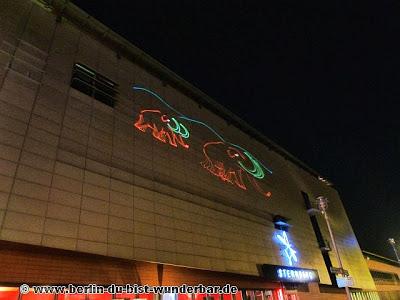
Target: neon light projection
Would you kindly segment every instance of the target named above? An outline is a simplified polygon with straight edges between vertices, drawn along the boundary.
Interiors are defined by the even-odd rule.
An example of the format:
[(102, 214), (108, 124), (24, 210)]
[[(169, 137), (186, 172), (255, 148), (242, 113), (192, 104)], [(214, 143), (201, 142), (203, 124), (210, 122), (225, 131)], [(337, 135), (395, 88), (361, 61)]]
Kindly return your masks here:
[[(247, 190), (246, 184), (244, 182), (244, 178), (247, 178), (254, 188), (264, 196), (269, 197), (271, 196), (271, 192), (264, 192), (255, 179), (263, 179), (265, 175), (258, 161), (247, 151), (242, 151), (236, 147), (230, 146), (223, 142), (219, 141), (209, 142), (204, 144), (203, 149), (205, 160), (200, 163), (202, 166), (212, 174), (216, 176), (223, 181), (234, 185), (243, 190)], [(220, 160), (212, 159), (208, 151), (214, 149), (222, 145), (222, 149), (226, 149), (226, 156), (235, 163), (236, 167), (234, 169), (231, 165)], [(250, 167), (247, 167), (246, 164), (250, 164)]]
[[(176, 121), (175, 117), (170, 119), (164, 114), (162, 114), (160, 110), (142, 110), (139, 115), (139, 119), (135, 122), (134, 126), (141, 131), (145, 132), (150, 129), (154, 138), (164, 143), (168, 142), (171, 146), (176, 147), (179, 145), (188, 150), (189, 145), (185, 143), (184, 139), (187, 139), (189, 136), (189, 132), (187, 128), (182, 124)], [(152, 117), (154, 117), (154, 113), (158, 117), (161, 122), (167, 124), (168, 130), (167, 130), (162, 127), (159, 129), (154, 122), (148, 121)], [(172, 119), (174, 124), (172, 127), (170, 124)]]
[(285, 247), (282, 251), (283, 251), (284, 255), (288, 262), (291, 267), (293, 264), (293, 262), (297, 262), (298, 260), (296, 255), (297, 251), (296, 251), (291, 247), (293, 247), (289, 241), (289, 240), (285, 231), (284, 232), (283, 230), (281, 235), (277, 234), (276, 236), (280, 244)]
[[(272, 192), (263, 190), (257, 181), (265, 179), (266, 174), (272, 174), (271, 170), (258, 160), (247, 150), (238, 145), (228, 142), (215, 130), (207, 124), (201, 121), (190, 118), (174, 108), (156, 93), (146, 88), (137, 85), (133, 86), (133, 91), (140, 91), (149, 94), (158, 100), (169, 109), (176, 113), (177, 117), (172, 118), (168, 118), (158, 110), (144, 110), (140, 113), (138, 121), (135, 123), (135, 127), (144, 132), (149, 128), (153, 131), (153, 137), (165, 143), (168, 141), (170, 145), (175, 146), (180, 145), (188, 150), (189, 145), (185, 143), (184, 139), (188, 139), (190, 134), (186, 126), (180, 122), (185, 121), (205, 127), (217, 137), (218, 141), (209, 141), (203, 144), (203, 152), (205, 156), (205, 160), (200, 163), (206, 170), (224, 182), (234, 185), (243, 190), (248, 190), (243, 178), (246, 178), (255, 189), (265, 197), (270, 197)], [(158, 129), (154, 123), (145, 122), (143, 114), (147, 112), (158, 113), (161, 121), (167, 124), (169, 131)], [(208, 150), (214, 147), (225, 147), (224, 156), (222, 159), (213, 159)], [(230, 166), (233, 161), (235, 167)], [(224, 163), (224, 159), (229, 161)]]
[[(169, 129), (175, 133), (179, 134), (182, 138), (189, 138), (189, 132), (185, 126), (181, 123), (178, 122), (175, 118), (171, 118), (171, 122), (172, 120), (174, 122), (174, 126), (173, 128), (170, 124), (170, 120), (166, 120), (168, 121), (167, 125)], [(183, 129), (184, 133), (182, 131)]]
[[(223, 181), (233, 184), (242, 189), (245, 190), (247, 189), (243, 181), (242, 176), (243, 170), (239, 168), (238, 170), (233, 170), (232, 168), (226, 169), (224, 163), (220, 161), (213, 161), (209, 156), (207, 152), (207, 148), (212, 145), (226, 145), (222, 142), (207, 142), (203, 147), (203, 152), (205, 156), (206, 160), (199, 163), (207, 170), (212, 174), (218, 177)], [(240, 152), (236, 151), (237, 150), (231, 147), (228, 147), (227, 154), (230, 158), (240, 157), (244, 159)]]

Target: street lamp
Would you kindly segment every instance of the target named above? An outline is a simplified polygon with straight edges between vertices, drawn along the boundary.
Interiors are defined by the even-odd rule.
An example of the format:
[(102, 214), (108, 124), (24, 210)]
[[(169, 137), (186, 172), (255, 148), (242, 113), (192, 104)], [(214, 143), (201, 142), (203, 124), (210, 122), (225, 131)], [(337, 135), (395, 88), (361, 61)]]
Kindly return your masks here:
[(400, 259), (396, 248), (396, 243), (394, 239), (395, 238), (389, 238), (388, 240), (389, 244), (393, 247), (394, 252), (398, 262), (400, 263)]
[[(337, 261), (338, 261), (339, 267), (343, 271), (343, 267), (342, 263), (336, 244), (332, 230), (330, 225), (329, 220), (327, 213), (328, 204), (328, 200), (327, 198), (323, 196), (319, 196), (318, 198), (317, 196), (317, 201), (318, 207), (325, 219), (329, 233), (333, 247)], [(350, 300), (352, 299), (350, 293), (349, 287), (346, 284), (345, 288), (347, 299)]]

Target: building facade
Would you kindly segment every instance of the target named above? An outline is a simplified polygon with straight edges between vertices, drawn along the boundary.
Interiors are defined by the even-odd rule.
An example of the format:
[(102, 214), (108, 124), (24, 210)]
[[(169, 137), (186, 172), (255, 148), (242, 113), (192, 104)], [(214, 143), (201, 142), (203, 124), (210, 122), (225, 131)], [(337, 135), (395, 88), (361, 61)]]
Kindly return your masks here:
[(396, 261), (367, 251), (363, 251), (364, 256), (373, 279), (378, 293), (381, 300), (395, 300), (400, 299), (400, 263)]
[[(155, 285), (206, 284), (234, 284), (240, 288), (234, 299), (346, 299), (343, 290), (336, 287), (335, 276), (329, 268), (339, 266), (329, 246), (329, 235), (324, 221), (313, 208), (316, 197), (323, 195), (329, 199), (329, 214), (344, 267), (353, 279), (352, 292), (372, 296), (375, 286), (337, 191), (311, 169), (178, 76), (68, 1), (2, 0), (0, 4), (0, 212), (0, 267), (1, 299), (54, 299), (54, 296), (19, 295), (15, 288), (21, 284), (114, 284), (135, 283)], [(59, 295), (57, 299), (101, 299), (88, 295), (72, 297)], [(198, 294), (175, 296), (200, 299), (219, 296)], [(134, 296), (153, 299), (154, 295)]]

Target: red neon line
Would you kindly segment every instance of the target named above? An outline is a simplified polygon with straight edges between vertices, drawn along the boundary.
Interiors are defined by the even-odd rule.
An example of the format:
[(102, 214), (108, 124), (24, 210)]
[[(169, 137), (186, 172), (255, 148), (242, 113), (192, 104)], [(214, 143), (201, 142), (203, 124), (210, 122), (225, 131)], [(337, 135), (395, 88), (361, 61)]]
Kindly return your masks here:
[[(209, 157), (207, 150), (208, 146), (225, 145), (225, 143), (220, 141), (213, 141), (211, 142), (206, 142), (203, 146), (203, 152), (206, 159), (200, 163), (203, 167), (212, 174), (217, 177), (224, 182), (234, 185), (243, 190), (247, 190), (246, 184), (244, 183), (243, 176), (243, 170), (238, 164), (238, 168), (235, 170), (231, 168), (226, 169), (226, 168), (223, 162)], [(255, 189), (258, 192), (268, 199), (271, 195), (271, 191), (264, 191), (260, 186), (256, 179), (248, 173), (246, 171), (246, 176), (251, 184)], [(248, 160), (247, 158), (240, 150), (233, 147), (229, 146), (226, 152), (228, 157), (232, 159), (236, 159), (240, 158), (244, 161)]]
[(164, 123), (168, 122), (168, 118), (165, 114), (161, 115), (161, 110), (155, 110), (147, 109), (141, 111), (139, 115), (138, 120), (133, 125), (142, 132), (146, 132), (150, 128), (152, 132), (152, 136), (156, 139), (164, 143), (168, 143), (172, 146), (177, 148), (179, 144), (185, 149), (189, 149), (189, 145), (185, 143), (180, 135), (176, 135), (173, 131), (168, 128), (167, 130), (162, 127), (158, 129), (155, 123), (151, 124), (145, 121), (144, 113), (153, 113), (160, 114), (160, 120)]
[(165, 123), (169, 122), (169, 119), (165, 114), (161, 116), (161, 121)]

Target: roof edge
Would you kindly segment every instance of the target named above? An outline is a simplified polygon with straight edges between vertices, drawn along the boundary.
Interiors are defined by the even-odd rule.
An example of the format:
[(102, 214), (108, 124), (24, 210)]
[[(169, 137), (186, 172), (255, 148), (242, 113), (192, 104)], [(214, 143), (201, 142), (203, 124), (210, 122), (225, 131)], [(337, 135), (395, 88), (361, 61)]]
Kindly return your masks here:
[(392, 265), (394, 265), (400, 267), (400, 262), (397, 261), (380, 255), (378, 254), (363, 250), (362, 249), (362, 253), (367, 256), (370, 256), (377, 259), (381, 261), (384, 261)]

